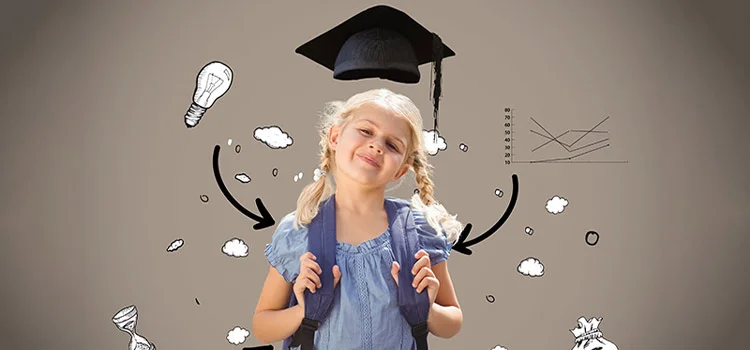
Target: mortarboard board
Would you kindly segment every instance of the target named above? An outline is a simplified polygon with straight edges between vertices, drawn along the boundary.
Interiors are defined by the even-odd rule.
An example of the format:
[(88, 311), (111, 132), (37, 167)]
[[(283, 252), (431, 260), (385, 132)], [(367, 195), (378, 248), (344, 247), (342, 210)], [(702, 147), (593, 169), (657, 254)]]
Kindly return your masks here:
[(439, 36), (424, 27), (402, 11), (385, 5), (377, 5), (361, 12), (297, 48), (296, 52), (333, 71), (334, 78), (338, 80), (357, 80), (371, 78), (379, 78), (401, 83), (412, 84), (419, 82), (420, 78), (418, 66), (432, 61), (434, 70), (434, 79), (431, 83), (435, 125), (437, 131), (437, 118), (441, 93), (441, 62), (443, 58), (455, 56), (455, 52), (443, 43)]

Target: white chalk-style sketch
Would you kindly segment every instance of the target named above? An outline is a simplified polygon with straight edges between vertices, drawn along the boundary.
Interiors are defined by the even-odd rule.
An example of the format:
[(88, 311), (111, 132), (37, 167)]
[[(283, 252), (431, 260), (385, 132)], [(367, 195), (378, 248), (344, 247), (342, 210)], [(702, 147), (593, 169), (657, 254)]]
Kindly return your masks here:
[(498, 345), (497, 345), (490, 350), (509, 350), (506, 347)]
[(502, 190), (498, 188), (494, 190), (496, 191), (494, 192), (496, 196), (502, 198), (504, 194), (504, 190), (503, 192)]
[(231, 147), (232, 141), (232, 140), (233, 139), (229, 138), (227, 143), (229, 147), (230, 145)]
[(314, 171), (313, 178), (314, 183), (316, 181), (326, 173), (317, 167)]
[(136, 328), (138, 315), (138, 311), (134, 304), (120, 310), (113, 316), (112, 320), (117, 327), (122, 331), (128, 333), (131, 337), (128, 348), (128, 350), (156, 350), (156, 346), (145, 338), (137, 333)]
[(459, 146), (459, 150), (464, 151), (462, 152), (467, 152), (468, 150), (468, 146), (466, 144), (462, 143), (460, 143)]
[(277, 126), (269, 126), (267, 127), (257, 127), (254, 131), (253, 135), (255, 139), (265, 144), (273, 149), (277, 149), (281, 148), (284, 149), (293, 144), (293, 138), (290, 136), (279, 127)]
[(578, 326), (570, 331), (575, 337), (575, 346), (570, 350), (618, 350), (618, 347), (612, 342), (604, 338), (603, 334), (599, 328), (602, 318), (592, 318), (588, 321), (583, 316), (578, 319)]
[(200, 195), (200, 200), (205, 203), (207, 203), (209, 201), (209, 197), (206, 195)]
[(302, 179), (303, 175), (303, 174), (304, 173), (300, 172), (294, 176), (294, 181), (296, 182)]
[(240, 239), (235, 237), (225, 242), (222, 248), (222, 252), (228, 256), (235, 257), (247, 257), (248, 255), (249, 248), (244, 241)]
[(531, 277), (539, 277), (544, 275), (544, 266), (537, 258), (529, 257), (521, 262), (517, 267), (517, 271), (523, 275)]
[(533, 235), (534, 231), (532, 227), (527, 226), (525, 229), (525, 232), (529, 235)]
[(237, 326), (228, 332), (226, 339), (233, 345), (238, 345), (244, 343), (251, 332), (241, 327)]
[(235, 175), (235, 179), (243, 183), (248, 183), (252, 180), (251, 179), (246, 173), (239, 173)]
[(186, 126), (190, 128), (197, 126), (205, 112), (213, 106), (217, 99), (223, 96), (228, 91), (232, 84), (233, 78), (233, 73), (230, 67), (223, 63), (218, 61), (214, 61), (205, 65), (199, 72), (196, 78), (196, 85), (193, 97), (193, 101), (184, 117)]
[(172, 252), (177, 250), (184, 245), (184, 240), (182, 239), (176, 239), (168, 246), (167, 251), (168, 252)]
[(428, 154), (435, 157), (439, 152), (447, 149), (447, 144), (444, 138), (439, 135), (439, 131), (431, 130), (423, 130), (423, 141), (425, 145)]
[(546, 210), (550, 213), (556, 215), (563, 212), (566, 207), (569, 203), (565, 198), (556, 195), (552, 198), (547, 201), (546, 206)]

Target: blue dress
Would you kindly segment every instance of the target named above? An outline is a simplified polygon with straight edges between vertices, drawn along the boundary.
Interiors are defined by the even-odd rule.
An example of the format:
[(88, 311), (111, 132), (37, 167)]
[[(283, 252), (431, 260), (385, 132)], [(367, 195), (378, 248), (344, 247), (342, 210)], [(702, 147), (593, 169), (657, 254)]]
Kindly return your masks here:
[[(397, 260), (392, 250), (390, 232), (387, 230), (379, 236), (364, 242), (357, 246), (343, 242), (337, 242), (336, 263), (343, 274), (336, 288), (340, 290), (334, 301), (329, 315), (320, 325), (315, 334), (314, 346), (315, 350), (341, 349), (374, 350), (380, 349), (405, 350), (416, 350), (416, 343), (411, 333), (411, 328), (400, 312), (397, 299), (397, 287), (391, 273), (392, 262)], [(287, 282), (293, 282), (299, 274), (300, 266), (299, 257), (307, 251), (307, 228), (294, 229), (295, 212), (291, 212), (281, 219), (272, 238), (272, 242), (265, 247), (265, 254), (268, 261)], [(443, 233), (438, 234), (427, 222), (422, 211), (412, 210), (421, 248), (429, 254), (432, 265), (442, 262), (448, 258), (452, 246)], [(411, 284), (412, 280), (404, 282)]]

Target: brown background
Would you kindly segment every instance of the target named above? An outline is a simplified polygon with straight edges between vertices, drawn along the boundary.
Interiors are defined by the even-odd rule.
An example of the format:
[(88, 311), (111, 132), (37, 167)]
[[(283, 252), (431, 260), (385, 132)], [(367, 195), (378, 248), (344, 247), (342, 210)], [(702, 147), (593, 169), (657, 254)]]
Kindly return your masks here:
[[(454, 252), (449, 266), (466, 317), (460, 334), (449, 341), (431, 336), (430, 349), (490, 349), (498, 343), (512, 350), (572, 348), (572, 330), (579, 316), (602, 317), (601, 331), (621, 349), (738, 349), (746, 347), (749, 244), (748, 126), (750, 88), (747, 7), (728, 3), (707, 5), (659, 1), (466, 1), (389, 1), (441, 35), (458, 56), (445, 60), (440, 126), (449, 148), (433, 158), (438, 198), (464, 222), (474, 225), (473, 238), (492, 225), (505, 209), (510, 198), (512, 173), (519, 174), (520, 194), (514, 214), (497, 234), (475, 247), (471, 257)], [(301, 188), (311, 180), (317, 154), (316, 113), (326, 102), (382, 85), (413, 97), (425, 116), (425, 128), (432, 128), (428, 80), (409, 86), (377, 80), (350, 82), (333, 81), (331, 73), (292, 51), (300, 44), (375, 3), (364, 1), (179, 1), (96, 2), (85, 3), (5, 5), (2, 14), (2, 139), (2, 242), (0, 246), (1, 347), (9, 349), (125, 349), (129, 338), (110, 321), (119, 308), (135, 303), (139, 311), (138, 331), (161, 349), (236, 349), (225, 338), (235, 325), (248, 328), (267, 268), (263, 250), (275, 227), (259, 231), (221, 195), (211, 171), (213, 145), (222, 144), (221, 169), (229, 189), (251, 211), (260, 196), (277, 221), (292, 209)], [(583, 159), (628, 160), (626, 164), (503, 164), (503, 107), (516, 108), (516, 156), (531, 157), (530, 149), (545, 140), (529, 132), (531, 116), (553, 133), (591, 127), (606, 117), (611, 147)], [(222, 60), (234, 69), (234, 84), (194, 129), (186, 129), (182, 117), (190, 104), (197, 70), (211, 60)], [(253, 128), (277, 124), (295, 140), (287, 150), (273, 150), (252, 138)], [(243, 238), (251, 249), (247, 259), (230, 258), (221, 253), (222, 244), (233, 237)], [(545, 276), (531, 279), (516, 272), (517, 263), (532, 255), (545, 264)], [(544, 203), (559, 194), (571, 203), (561, 215), (547, 214)], [(390, 195), (407, 197), (414, 188), (412, 176)], [(591, 229), (602, 235), (596, 247), (586, 246), (583, 235)], [(166, 253), (166, 247), (178, 237), (186, 242), (176, 253)], [(245, 171), (253, 180), (243, 185), (232, 176)], [(549, 144), (539, 151), (550, 157), (561, 152)], [(251, 334), (243, 346), (261, 345)], [(291, 179), (300, 170), (305, 174), (301, 183)], [(502, 199), (493, 194), (495, 187), (505, 190)], [(535, 228), (532, 237), (523, 233), (526, 226)], [(468, 152), (459, 151), (461, 141), (469, 146)], [(423, 77), (429, 77), (429, 66), (422, 66)]]

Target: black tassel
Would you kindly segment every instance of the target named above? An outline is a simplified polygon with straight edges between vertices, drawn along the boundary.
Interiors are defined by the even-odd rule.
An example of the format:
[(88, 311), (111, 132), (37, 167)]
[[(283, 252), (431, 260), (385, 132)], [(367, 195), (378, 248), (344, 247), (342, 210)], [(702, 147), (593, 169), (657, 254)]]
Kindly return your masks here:
[(431, 99), (433, 103), (434, 110), (433, 113), (435, 137), (435, 142), (437, 142), (438, 132), (438, 125), (439, 103), (442, 95), (441, 84), (442, 75), (441, 66), (443, 55), (443, 44), (441, 39), (437, 34), (433, 33), (433, 48), (432, 52), (433, 56), (433, 61), (432, 65), (434, 73), (434, 80), (431, 79), (431, 85), (432, 94)]

